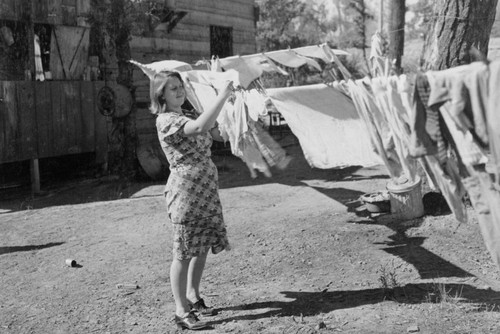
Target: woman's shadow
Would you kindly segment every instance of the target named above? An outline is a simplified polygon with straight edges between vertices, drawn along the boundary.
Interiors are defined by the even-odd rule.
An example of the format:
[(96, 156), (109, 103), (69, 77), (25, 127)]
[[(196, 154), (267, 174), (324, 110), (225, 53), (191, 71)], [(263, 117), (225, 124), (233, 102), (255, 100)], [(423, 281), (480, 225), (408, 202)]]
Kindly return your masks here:
[[(458, 284), (426, 283), (412, 284), (390, 288), (380, 288), (360, 290), (330, 291), (325, 290), (321, 292), (285, 291), (280, 293), (288, 300), (255, 302), (221, 309), (217, 311), (230, 311), (241, 313), (234, 316), (209, 323), (213, 325), (242, 320), (255, 320), (272, 317), (307, 316), (313, 316), (330, 312), (341, 309), (354, 308), (364, 305), (375, 304), (388, 300), (392, 300), (402, 304), (439, 303), (446, 299), (454, 298), (462, 303), (478, 304), (479, 311), (499, 311), (498, 304), (500, 293), (489, 289), (479, 289), (470, 285)], [(261, 310), (263, 312), (245, 312)]]

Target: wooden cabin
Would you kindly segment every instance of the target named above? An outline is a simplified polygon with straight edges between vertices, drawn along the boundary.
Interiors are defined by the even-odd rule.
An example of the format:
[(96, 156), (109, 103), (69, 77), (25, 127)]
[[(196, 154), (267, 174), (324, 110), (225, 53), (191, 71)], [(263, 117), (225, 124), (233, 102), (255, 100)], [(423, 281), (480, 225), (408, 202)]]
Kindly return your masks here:
[[(90, 69), (88, 61), (89, 34), (90, 28), (86, 21), (85, 17), (90, 7), (90, 0), (53, 0), (37, 1), (1, 0), (0, 5), (0, 164), (30, 161), (33, 186), (35, 192), (39, 190), (38, 160), (42, 159), (90, 152), (95, 154), (97, 162), (105, 162), (107, 151), (106, 120), (98, 111), (95, 102), (97, 94), (103, 83), (98, 81), (90, 82)], [(9, 175), (3, 175), (2, 181), (8, 181)]]
[[(35, 182), (34, 190), (40, 189), (37, 172), (38, 159), (90, 152), (95, 154), (97, 163), (105, 163), (114, 145), (110, 145), (111, 119), (118, 116), (135, 117), (138, 139), (137, 149), (139, 161), (146, 155), (160, 157), (153, 116), (149, 114), (149, 80), (139, 69), (132, 65), (134, 87), (129, 90), (116, 84), (118, 69), (116, 58), (112, 49), (105, 50), (103, 59), (91, 54), (90, 27), (87, 16), (91, 9), (89, 0), (1, 0), (0, 5), (0, 164), (31, 160), (32, 178)], [(222, 57), (238, 54), (247, 54), (256, 52), (255, 29), (257, 17), (254, 0), (149, 0), (156, 5), (154, 15), (159, 19), (150, 28), (130, 40), (131, 58), (142, 63), (148, 63), (160, 60), (174, 59), (194, 64), (199, 60), (210, 59), (213, 54)], [(101, 93), (105, 92), (110, 89), (119, 97), (116, 108), (133, 109), (132, 113), (117, 112), (114, 116), (105, 112), (99, 102), (103, 101)], [(133, 107), (124, 105), (123, 101), (134, 103)]]
[[(223, 58), (229, 56), (251, 54), (256, 52), (256, 23), (258, 19), (258, 11), (254, 0), (174, 0), (166, 2), (167, 10), (165, 17), (165, 22), (160, 23), (149, 36), (134, 36), (131, 41), (132, 59), (145, 64), (161, 60), (177, 60), (189, 63), (195, 68), (206, 69), (203, 65), (196, 67), (196, 63), (201, 60), (208, 60), (214, 55)], [(138, 109), (136, 114), (138, 141), (138, 155), (142, 166), (147, 168), (141, 160), (151, 158), (154, 164), (155, 156), (163, 158), (158, 141), (155, 129), (154, 117), (149, 113), (149, 80), (139, 68), (134, 68), (134, 75), (135, 97)]]

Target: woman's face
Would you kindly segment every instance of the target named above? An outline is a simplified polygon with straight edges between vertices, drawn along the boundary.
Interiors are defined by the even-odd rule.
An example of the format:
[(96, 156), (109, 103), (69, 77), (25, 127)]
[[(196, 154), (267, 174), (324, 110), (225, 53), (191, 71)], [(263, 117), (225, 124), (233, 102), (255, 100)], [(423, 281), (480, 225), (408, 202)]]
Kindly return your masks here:
[(186, 95), (183, 84), (177, 77), (168, 77), (167, 81), (163, 90), (163, 94), (168, 108), (179, 108), (184, 103)]

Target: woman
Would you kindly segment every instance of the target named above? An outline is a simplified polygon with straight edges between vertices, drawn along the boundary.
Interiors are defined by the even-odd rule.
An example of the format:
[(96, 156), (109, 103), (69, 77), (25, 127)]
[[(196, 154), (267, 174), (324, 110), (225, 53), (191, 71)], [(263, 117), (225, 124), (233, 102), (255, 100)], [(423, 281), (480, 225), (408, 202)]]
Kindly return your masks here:
[(227, 82), (221, 89), (212, 107), (199, 114), (185, 111), (181, 108), (187, 98), (181, 76), (176, 72), (161, 72), (154, 77), (151, 83), (151, 112), (157, 115), (156, 126), (160, 143), (170, 165), (170, 173), (167, 183), (165, 193), (168, 214), (173, 226), (174, 237), (173, 248), (173, 259), (170, 270), (171, 286), (176, 305), (175, 322), (179, 328), (198, 329), (206, 327), (207, 323), (200, 320), (196, 314), (213, 315), (213, 310), (207, 307), (200, 295), (199, 289), (208, 251), (216, 254), (229, 247), (218, 191), (218, 176), (216, 167), (211, 159), (210, 147), (213, 139), (222, 140), (216, 126), (216, 119), (233, 89), (232, 82)]

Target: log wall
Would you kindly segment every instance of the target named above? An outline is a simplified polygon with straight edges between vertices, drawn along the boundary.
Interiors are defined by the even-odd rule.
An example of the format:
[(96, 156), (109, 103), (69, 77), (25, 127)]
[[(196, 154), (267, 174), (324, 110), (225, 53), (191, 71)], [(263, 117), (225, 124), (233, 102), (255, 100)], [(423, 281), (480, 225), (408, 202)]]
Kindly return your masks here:
[[(211, 58), (210, 49), (210, 25), (232, 28), (233, 46), (233, 53), (242, 55), (256, 53), (255, 28), (255, 0), (171, 0), (166, 2), (175, 10), (188, 12), (169, 33), (167, 30), (167, 23), (160, 24), (149, 37), (133, 37), (131, 41), (132, 58), (142, 63), (149, 63), (162, 60), (172, 59), (194, 64), (199, 60)], [(155, 129), (154, 117), (150, 115), (147, 108), (149, 101), (149, 79), (138, 69), (134, 68), (134, 81), (136, 101), (139, 107), (137, 114), (137, 130), (140, 145), (149, 143), (156, 146), (158, 141)]]
[(27, 12), (32, 10), (34, 23), (40, 23), (58, 25), (79, 26), (88, 27), (85, 17), (90, 9), (90, 0), (4, 0), (0, 0), (0, 20), (25, 21)]

